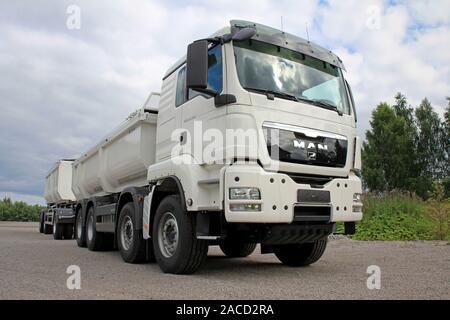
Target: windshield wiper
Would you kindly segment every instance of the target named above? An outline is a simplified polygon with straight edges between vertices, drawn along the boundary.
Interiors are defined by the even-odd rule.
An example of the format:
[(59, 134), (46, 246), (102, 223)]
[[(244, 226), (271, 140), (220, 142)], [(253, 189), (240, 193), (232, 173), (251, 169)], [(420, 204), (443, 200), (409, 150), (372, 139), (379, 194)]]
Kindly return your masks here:
[(332, 104), (320, 99), (310, 99), (299, 97), (296, 98), (300, 101), (301, 101), (312, 104), (316, 106), (330, 110), (334, 110), (335, 111), (341, 116), (343, 115), (342, 111), (338, 109), (338, 107), (333, 104)]
[(262, 93), (266, 95), (268, 99), (273, 100), (274, 96), (281, 98), (282, 98), (295, 101), (299, 101), (299, 99), (295, 96), (290, 94), (275, 90), (264, 89), (248, 87), (244, 87), (244, 89), (251, 91), (257, 92), (258, 93)]
[(281, 91), (265, 89), (249, 87), (244, 87), (244, 89), (255, 92), (265, 94), (268, 99), (273, 100), (274, 96), (290, 100), (299, 102), (299, 101), (314, 105), (323, 108), (336, 111), (341, 117), (343, 114), (336, 106), (323, 100), (317, 99), (310, 99), (302, 97), (297, 97), (297, 96), (282, 92)]

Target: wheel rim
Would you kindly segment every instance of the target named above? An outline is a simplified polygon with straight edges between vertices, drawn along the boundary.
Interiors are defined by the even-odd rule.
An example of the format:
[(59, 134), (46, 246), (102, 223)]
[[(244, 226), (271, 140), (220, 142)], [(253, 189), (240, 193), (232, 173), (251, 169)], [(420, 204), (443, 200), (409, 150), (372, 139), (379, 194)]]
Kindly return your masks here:
[(94, 232), (94, 222), (93, 217), (94, 216), (90, 215), (88, 223), (88, 228), (87, 233), (88, 239), (90, 242), (93, 238)]
[(125, 216), (122, 222), (121, 229), (121, 240), (122, 246), (124, 250), (128, 251), (132, 245), (134, 232), (133, 231), (133, 224), (132, 220), (129, 216)]
[(80, 213), (77, 217), (77, 238), (80, 239), (81, 239), (82, 231), (81, 219), (81, 215)]
[(158, 240), (159, 248), (164, 257), (169, 258), (175, 253), (178, 245), (179, 235), (179, 231), (177, 221), (173, 214), (171, 212), (167, 212), (163, 214), (163, 215), (159, 223), (158, 228)]

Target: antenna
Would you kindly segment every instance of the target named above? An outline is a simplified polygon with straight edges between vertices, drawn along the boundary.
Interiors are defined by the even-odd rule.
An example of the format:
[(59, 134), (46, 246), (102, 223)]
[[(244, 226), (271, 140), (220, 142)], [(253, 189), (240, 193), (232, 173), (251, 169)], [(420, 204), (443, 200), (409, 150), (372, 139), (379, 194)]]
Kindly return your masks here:
[(306, 31), (308, 42), (310, 42), (309, 34), (308, 27), (308, 23), (307, 22), (305, 23), (306, 27)]
[(281, 31), (284, 33), (283, 18), (283, 16), (279, 17), (282, 19), (280, 19), (281, 21)]

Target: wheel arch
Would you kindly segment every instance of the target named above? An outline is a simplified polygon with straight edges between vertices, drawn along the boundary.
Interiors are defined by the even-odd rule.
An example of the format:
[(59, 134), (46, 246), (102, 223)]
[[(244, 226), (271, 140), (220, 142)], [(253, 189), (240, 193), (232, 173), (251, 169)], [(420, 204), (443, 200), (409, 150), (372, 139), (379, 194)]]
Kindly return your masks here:
[(129, 187), (125, 189), (120, 193), (118, 201), (116, 205), (115, 233), (117, 233), (118, 223), (120, 213), (123, 207), (128, 203), (133, 203), (135, 222), (136, 220), (135, 230), (141, 230), (143, 226), (142, 218), (144, 199), (147, 194), (148, 196), (149, 190), (146, 185), (145, 187)]
[[(170, 195), (179, 195), (182, 208), (186, 212), (186, 204), (184, 190), (180, 180), (175, 176), (168, 176), (157, 181), (153, 188), (150, 206), (150, 216), (148, 220), (150, 222), (150, 226), (153, 226), (154, 217), (157, 209), (162, 200), (166, 197)], [(149, 231), (150, 236), (151, 234), (151, 227)]]

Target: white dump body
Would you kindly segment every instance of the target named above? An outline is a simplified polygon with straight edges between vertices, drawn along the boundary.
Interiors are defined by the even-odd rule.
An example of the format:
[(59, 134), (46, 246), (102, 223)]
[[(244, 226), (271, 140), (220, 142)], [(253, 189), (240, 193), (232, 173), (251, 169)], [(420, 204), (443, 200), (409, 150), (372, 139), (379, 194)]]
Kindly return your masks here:
[(75, 201), (75, 196), (72, 190), (72, 160), (60, 160), (50, 171), (45, 180), (44, 197), (47, 203), (59, 203), (66, 202)]
[(73, 165), (73, 175), (72, 188), (77, 200), (119, 192), (130, 186), (144, 186), (148, 184), (146, 179), (148, 167), (155, 162), (156, 134), (157, 113), (155, 108), (146, 106), (129, 116), (125, 122), (104, 140), (75, 161)]

